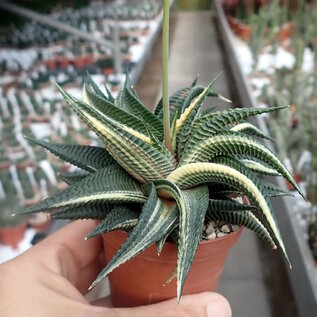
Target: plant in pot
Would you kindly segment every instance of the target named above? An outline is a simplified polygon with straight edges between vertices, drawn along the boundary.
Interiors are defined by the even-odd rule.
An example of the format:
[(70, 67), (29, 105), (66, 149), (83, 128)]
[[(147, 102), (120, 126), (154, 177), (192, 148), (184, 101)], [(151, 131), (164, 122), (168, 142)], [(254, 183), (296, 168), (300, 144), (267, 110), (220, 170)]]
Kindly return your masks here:
[[(163, 97), (152, 114), (139, 99), (128, 78), (115, 99), (109, 91), (104, 95), (89, 76), (85, 79), (83, 101), (76, 99), (59, 87), (62, 94), (68, 104), (99, 137), (105, 147), (58, 144), (32, 140), (56, 155), (82, 169), (74, 174), (63, 174), (62, 178), (70, 185), (67, 189), (25, 210), (25, 214), (48, 211), (53, 218), (82, 219), (91, 218), (99, 221), (94, 231), (88, 234), (87, 239), (103, 233), (107, 264), (94, 281), (92, 287), (109, 275), (113, 305), (118, 306), (133, 306), (152, 303), (176, 296), (180, 301), (181, 295), (215, 289), (228, 251), (238, 237), (241, 230), (227, 234), (230, 228), (223, 228), (222, 237), (204, 241), (212, 224), (216, 224), (215, 232), (225, 224), (244, 226), (253, 230), (274, 248), (280, 248), (287, 260), (286, 251), (272, 210), (271, 197), (285, 194), (281, 190), (257, 177), (255, 173), (265, 173), (284, 176), (300, 193), (300, 190), (290, 174), (276, 156), (252, 136), (266, 137), (254, 126), (244, 122), (250, 116), (274, 111), (285, 107), (258, 108), (239, 108), (222, 111), (199, 111), (206, 97), (222, 97), (212, 90), (214, 80), (206, 87), (198, 85), (196, 80), (189, 86), (181, 89), (168, 98), (168, 20), (169, 2), (164, 0), (163, 43)], [(251, 204), (237, 201), (236, 197), (247, 197)]]
[[(1, 208), (0, 213), (0, 244), (10, 246), (15, 249), (19, 246), (18, 245), (23, 238), (24, 234), (27, 224), (24, 217), (21, 215), (14, 217), (11, 216), (12, 210), (16, 210), (21, 208), (21, 207), (18, 201), (15, 193), (9, 189), (4, 188), (3, 190), (5, 196), (2, 198), (0, 198), (0, 204)], [(1, 181), (0, 184), (1, 187)]]

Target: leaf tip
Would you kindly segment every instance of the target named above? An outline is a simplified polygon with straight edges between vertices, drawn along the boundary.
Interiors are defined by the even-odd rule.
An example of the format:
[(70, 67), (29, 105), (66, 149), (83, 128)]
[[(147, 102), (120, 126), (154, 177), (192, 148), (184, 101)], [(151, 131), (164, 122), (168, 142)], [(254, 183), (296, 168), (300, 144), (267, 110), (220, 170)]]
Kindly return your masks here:
[(232, 101), (231, 100), (226, 98), (220, 94), (218, 94), (218, 97), (219, 99), (224, 101), (228, 103), (232, 103)]

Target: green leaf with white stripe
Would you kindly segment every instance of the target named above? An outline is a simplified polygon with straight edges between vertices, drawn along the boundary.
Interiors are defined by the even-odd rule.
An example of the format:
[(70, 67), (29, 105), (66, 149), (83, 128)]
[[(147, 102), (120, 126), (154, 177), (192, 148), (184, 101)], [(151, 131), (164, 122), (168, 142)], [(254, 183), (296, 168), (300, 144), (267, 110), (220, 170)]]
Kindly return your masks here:
[(137, 223), (139, 216), (139, 212), (133, 209), (126, 206), (117, 206), (112, 209), (110, 213), (108, 213), (102, 222), (96, 227), (95, 227), (93, 231), (87, 235), (87, 240), (98, 235), (117, 230), (129, 230), (135, 227)]
[(202, 140), (210, 137), (217, 134), (217, 133), (231, 125), (232, 126), (240, 123), (244, 121), (248, 118), (252, 116), (258, 115), (275, 111), (286, 108), (288, 106), (277, 106), (279, 107), (256, 108), (237, 108), (214, 112), (201, 117), (195, 120), (192, 130), (191, 136), (186, 147), (190, 148), (198, 142)]
[(183, 189), (191, 188), (207, 182), (223, 183), (241, 190), (249, 199), (253, 205), (257, 207), (265, 219), (276, 240), (287, 260), (289, 262), (279, 229), (273, 215), (273, 209), (270, 201), (265, 192), (256, 186), (256, 184), (245, 175), (233, 168), (225, 165), (213, 163), (191, 163), (178, 168), (169, 175), (167, 179)]
[(222, 132), (222, 134), (209, 138), (201, 142), (185, 153), (179, 165), (184, 165), (196, 162), (207, 162), (213, 159), (214, 157), (224, 155), (243, 155), (261, 160), (272, 168), (273, 168), (288, 180), (306, 201), (306, 199), (303, 193), (289, 172), (273, 152), (257, 141), (248, 136), (234, 132)]
[(208, 206), (208, 187), (204, 185), (193, 189), (183, 191), (183, 203), (184, 207), (180, 210), (180, 218), (178, 246), (177, 276), (177, 295), (178, 301), (180, 300), (184, 284), (188, 274), (202, 236), (202, 228)]
[(99, 97), (107, 101), (107, 100), (113, 103), (111, 97), (112, 97), (111, 92), (109, 97), (109, 92), (107, 89), (106, 91), (108, 95), (108, 96), (105, 95), (94, 81), (89, 73), (87, 71), (87, 74), (84, 80), (86, 88), (87, 87), (91, 87), (91, 91), (93, 92)]
[(112, 167), (102, 169), (86, 177), (81, 181), (74, 184), (65, 190), (40, 202), (36, 205), (26, 209), (22, 214), (26, 214), (50, 210), (64, 209), (67, 207), (74, 207), (87, 204), (100, 202), (113, 203), (117, 202), (126, 203), (134, 202), (137, 203), (144, 203), (146, 199), (139, 185), (123, 170), (119, 167), (116, 168)]
[[(170, 119), (170, 123), (172, 123), (173, 117), (174, 119), (176, 113), (181, 114), (183, 104), (191, 89), (191, 87), (186, 87), (179, 90), (175, 93), (169, 98)], [(154, 114), (162, 121), (163, 119), (163, 104), (162, 97), (156, 107)]]
[(165, 180), (159, 180), (154, 182), (156, 187), (161, 195), (165, 197), (173, 197), (176, 201), (179, 211), (179, 228), (178, 249), (177, 272), (177, 297), (179, 302), (181, 296), (184, 284), (202, 236), (202, 228), (206, 211), (208, 207), (208, 203), (209, 197), (207, 185), (202, 185), (195, 188), (181, 191), (179, 187), (175, 184), (167, 179)]
[(177, 245), (178, 243), (178, 233), (176, 235), (176, 240), (175, 237), (175, 232), (179, 232), (178, 231), (177, 228), (179, 224), (177, 221), (167, 234), (165, 234), (165, 236), (157, 242), (157, 252), (159, 256), (163, 248), (168, 237), (170, 237), (173, 242)]
[(51, 214), (52, 219), (68, 219), (72, 220), (85, 219), (90, 219), (103, 220), (106, 216), (112, 209), (113, 208), (113, 204), (108, 203), (104, 202), (98, 202), (100, 203), (95, 203), (85, 204), (85, 205), (68, 208), (67, 207), (62, 210), (54, 212), (54, 210)]
[(240, 203), (233, 200), (212, 199), (209, 199), (208, 210), (217, 211), (238, 211), (253, 210), (257, 208), (255, 206), (245, 205)]
[(270, 136), (266, 135), (258, 128), (254, 125), (250, 123), (246, 122), (244, 122), (239, 124), (238, 124), (231, 128), (230, 130), (235, 132), (239, 132), (252, 135), (257, 137), (267, 139), (271, 141), (274, 141)]
[(252, 212), (247, 210), (241, 211), (232, 211), (228, 210), (224, 211), (219, 210), (215, 210), (212, 208), (207, 209), (207, 218), (214, 221), (223, 221), (229, 223), (233, 225), (239, 225), (247, 228), (253, 231), (262, 239), (266, 242), (274, 249), (278, 248), (275, 243), (267, 229), (263, 225), (260, 221)]
[(163, 130), (163, 126), (162, 121), (149, 110), (143, 104), (136, 95), (132, 92), (130, 80), (127, 74), (123, 90), (122, 90), (120, 98), (120, 108), (134, 116), (142, 118), (146, 122), (151, 126), (154, 134), (162, 140), (164, 136)]
[[(99, 114), (104, 115), (120, 123), (124, 126), (126, 126), (136, 131), (141, 134), (147, 135), (147, 130), (144, 126), (143, 121), (138, 117), (116, 106), (108, 100), (106, 100), (95, 93), (94, 93), (89, 85), (86, 80), (85, 84), (83, 88), (84, 102), (88, 104), (98, 112)], [(154, 130), (153, 131), (153, 135), (156, 132), (156, 137), (162, 139), (162, 134)]]
[(138, 180), (143, 183), (155, 179), (165, 178), (171, 171), (175, 169), (176, 162), (170, 152), (165, 148), (165, 154), (157, 150), (150, 143), (152, 142), (150, 138), (128, 129), (117, 122), (107, 117), (94, 112), (87, 105), (76, 99), (70, 96), (60, 88), (61, 91), (66, 101), (73, 109), (102, 140), (106, 148), (113, 158), (129, 173)]
[(219, 164), (221, 164), (226, 165), (235, 169), (246, 176), (261, 190), (269, 196), (272, 197), (280, 196), (289, 195), (289, 193), (285, 192), (279, 188), (272, 184), (264, 180), (259, 178), (247, 167), (240, 161), (234, 158), (235, 157), (223, 156), (219, 156), (212, 159), (212, 162)]
[(104, 278), (116, 268), (132, 258), (144, 250), (152, 244), (160, 240), (174, 225), (178, 218), (177, 206), (173, 202), (159, 198), (157, 194), (155, 186), (151, 184), (150, 194), (147, 201), (144, 205), (137, 224), (121, 247), (108, 264), (97, 277), (95, 281), (92, 284), (90, 288), (94, 287), (96, 284)]
[(269, 167), (261, 163), (261, 162), (249, 159), (240, 159), (241, 163), (244, 164), (244, 165), (255, 173), (264, 175), (277, 176), (281, 176), (281, 174), (276, 171), (276, 170)]
[(115, 163), (114, 159), (109, 155), (108, 151), (104, 148), (92, 146), (86, 146), (70, 144), (66, 144), (52, 143), (40, 140), (37, 140), (26, 137), (29, 140), (34, 143), (43, 147), (49, 151), (63, 160), (72, 164), (80, 168), (89, 172), (94, 172), (100, 169), (108, 166)]
[[(193, 88), (190, 93), (187, 97), (184, 103), (181, 116), (177, 119), (176, 124), (176, 151), (179, 158), (181, 156), (184, 149), (191, 130), (192, 125), (194, 121), (197, 117), (201, 106), (205, 98), (213, 85), (214, 85), (216, 78), (201, 92), (198, 86)], [(196, 99), (193, 101), (194, 97)]]

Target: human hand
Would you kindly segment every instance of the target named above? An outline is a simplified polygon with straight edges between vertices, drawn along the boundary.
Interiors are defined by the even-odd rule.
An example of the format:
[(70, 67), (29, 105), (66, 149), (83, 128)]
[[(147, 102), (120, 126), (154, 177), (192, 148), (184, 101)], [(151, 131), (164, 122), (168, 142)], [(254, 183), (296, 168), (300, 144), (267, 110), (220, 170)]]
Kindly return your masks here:
[(132, 308), (121, 308), (101, 307), (89, 304), (84, 296), (89, 286), (102, 268), (100, 257), (103, 248), (101, 238), (97, 237), (84, 242), (84, 237), (92, 230), (95, 225), (94, 221), (77, 221), (68, 225), (15, 259), (0, 265), (0, 316), (13, 317), (67, 317), (110, 317), (114, 316), (119, 317), (177, 316), (214, 317), (231, 317), (230, 305), (225, 298), (218, 294), (205, 292), (200, 294), (183, 296), (179, 306), (174, 299), (152, 305)]

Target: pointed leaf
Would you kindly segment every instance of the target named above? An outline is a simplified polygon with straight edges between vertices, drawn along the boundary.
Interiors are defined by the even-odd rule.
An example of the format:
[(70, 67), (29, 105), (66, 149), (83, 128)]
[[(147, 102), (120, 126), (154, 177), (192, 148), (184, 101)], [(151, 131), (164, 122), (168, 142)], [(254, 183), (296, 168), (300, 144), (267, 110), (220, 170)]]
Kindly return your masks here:
[(207, 182), (222, 183), (232, 186), (242, 191), (248, 197), (252, 204), (256, 206), (263, 215), (280, 247), (288, 262), (289, 261), (286, 252), (278, 227), (273, 215), (273, 209), (270, 201), (264, 191), (256, 186), (256, 184), (246, 176), (233, 168), (225, 165), (213, 163), (190, 163), (192, 164), (185, 165), (178, 168), (169, 175), (167, 179), (168, 180), (174, 183), (181, 188), (190, 188)]
[(140, 117), (151, 126), (154, 134), (162, 141), (164, 136), (163, 130), (163, 126), (162, 121), (149, 110), (143, 104), (135, 95), (132, 91), (129, 76), (127, 75), (124, 87), (121, 94), (120, 99), (120, 107), (127, 112), (137, 117)]
[(207, 211), (207, 216), (210, 220), (219, 221), (223, 221), (231, 224), (232, 225), (238, 225), (243, 226), (253, 231), (262, 239), (270, 245), (273, 249), (277, 249), (276, 245), (267, 229), (263, 225), (257, 217), (251, 212), (246, 210), (244, 211), (235, 211), (225, 210), (227, 211), (215, 210), (210, 207)]
[(197, 98), (193, 101), (192, 100), (197, 96), (196, 93), (200, 91), (199, 87), (193, 88), (190, 93), (187, 97), (184, 103), (183, 107), (183, 111), (181, 115), (176, 122), (176, 145), (177, 153), (178, 157), (180, 157), (184, 149), (190, 133), (192, 125), (194, 121), (197, 117), (201, 106), (204, 100), (211, 88), (214, 84), (216, 79), (215, 79), (199, 94)]
[(210, 137), (216, 134), (230, 125), (235, 125), (242, 122), (246, 119), (252, 116), (258, 115), (286, 108), (288, 106), (281, 106), (277, 107), (257, 108), (235, 108), (227, 110), (214, 112), (201, 117), (195, 121), (189, 141), (188, 148), (192, 147), (193, 145), (202, 140)]
[(45, 141), (37, 140), (26, 137), (30, 141), (43, 147), (63, 160), (89, 172), (94, 172), (100, 169), (108, 166), (115, 163), (114, 159), (111, 157), (106, 149), (99, 147), (91, 146), (87, 146), (68, 144), (50, 143)]
[(86, 219), (93, 219), (100, 220), (104, 219), (106, 215), (110, 212), (113, 207), (113, 205), (108, 203), (103, 202), (99, 202), (101, 203), (87, 204), (80, 206), (69, 208), (63, 209), (63, 210), (51, 213), (51, 217), (54, 219), (67, 219), (71, 220)]
[(208, 210), (217, 211), (239, 211), (252, 210), (256, 208), (255, 206), (251, 206), (242, 204), (233, 200), (210, 199), (209, 199), (209, 201)]
[[(104, 115), (122, 124), (123, 125), (128, 127), (146, 136), (147, 131), (143, 123), (139, 118), (120, 108), (116, 107), (113, 103), (108, 100), (101, 97), (94, 92), (86, 81), (83, 89), (85, 98), (84, 99), (85, 103), (89, 104), (93, 108), (101, 115)], [(159, 137), (161, 135), (156, 135)]]
[(84, 178), (90, 175), (91, 174), (86, 172), (80, 171), (75, 171), (77, 172), (67, 173), (59, 173), (58, 176), (61, 179), (67, 184), (70, 185), (77, 182), (82, 180)]
[(74, 184), (65, 190), (40, 202), (36, 205), (26, 209), (23, 214), (33, 213), (42, 211), (60, 209), (60, 208), (73, 207), (88, 204), (88, 203), (103, 202), (109, 203), (116, 202), (133, 202), (144, 203), (146, 199), (138, 184), (125, 172), (119, 167), (118, 168), (111, 167), (102, 169), (86, 177), (81, 181)]
[(107, 101), (108, 99), (111, 103), (112, 102), (110, 98), (109, 100), (109, 96), (111, 98), (108, 93), (108, 89), (107, 92), (108, 96), (105, 95), (94, 81), (89, 73), (87, 71), (87, 74), (84, 80), (85, 84), (85, 86), (90, 87), (91, 87), (92, 91), (93, 92), (99, 97)]
[(280, 176), (282, 175), (275, 170), (265, 165), (260, 162), (254, 160), (248, 159), (241, 159), (240, 161), (248, 168), (254, 172), (255, 173), (266, 175), (276, 176)]
[(173, 197), (176, 201), (180, 213), (179, 228), (178, 250), (177, 273), (177, 297), (179, 302), (181, 296), (184, 284), (193, 260), (198, 246), (201, 240), (203, 222), (208, 205), (209, 194), (208, 193), (208, 187), (204, 185), (189, 190), (181, 191), (176, 184), (173, 183), (168, 180), (159, 180), (154, 182), (156, 187), (159, 191), (160, 195), (164, 195), (164, 197)]
[(274, 141), (271, 137), (264, 134), (261, 130), (251, 123), (244, 122), (239, 124), (238, 124), (233, 127), (230, 129), (231, 131), (240, 132), (252, 135), (257, 137), (264, 138), (269, 140)]
[(219, 156), (212, 159), (212, 162), (219, 164), (222, 164), (231, 167), (235, 169), (246, 176), (263, 192), (272, 197), (276, 196), (289, 195), (289, 193), (287, 193), (282, 190), (276, 186), (257, 177), (252, 171), (241, 162), (232, 157), (223, 156)]
[(126, 206), (117, 206), (112, 209), (110, 213), (108, 213), (104, 219), (92, 232), (87, 235), (87, 240), (98, 235), (116, 230), (121, 230), (132, 229), (137, 223), (139, 215), (139, 212)]
[(177, 221), (172, 228), (171, 228), (169, 232), (164, 235), (163, 238), (162, 238), (158, 241), (157, 242), (157, 252), (159, 256), (164, 246), (167, 239), (171, 234), (178, 226), (179, 225)]
[[(106, 148), (113, 158), (128, 172), (139, 181), (144, 183), (153, 179), (158, 179), (166, 177), (176, 167), (176, 161), (168, 150), (164, 148), (165, 152), (159, 151), (149, 144), (147, 139), (145, 139), (135, 131), (133, 133), (119, 123), (106, 116), (102, 116), (80, 101), (72, 97), (60, 88), (60, 89), (66, 101), (73, 109), (102, 140)], [(150, 143), (152, 141), (147, 137)]]
[(306, 199), (303, 193), (289, 172), (273, 152), (257, 141), (244, 135), (233, 132), (222, 132), (222, 134), (209, 138), (201, 142), (185, 153), (179, 165), (183, 165), (196, 162), (208, 162), (213, 158), (222, 155), (244, 155), (261, 160), (268, 165), (273, 168), (287, 179), (301, 195), (305, 199)]
[(162, 238), (170, 229), (178, 219), (178, 213), (175, 203), (162, 199), (157, 196), (156, 190), (152, 183), (149, 197), (143, 208), (138, 220), (137, 224), (127, 239), (116, 254), (98, 276), (91, 286), (91, 289), (93, 287), (117, 267), (129, 260), (144, 250), (149, 246)]
[[(186, 87), (179, 90), (170, 97), (169, 100), (170, 118), (171, 122), (169, 123), (172, 123), (172, 121), (175, 116), (176, 112), (180, 115), (182, 110), (182, 106), (184, 101), (188, 95), (191, 89), (191, 87)], [(154, 112), (157, 117), (162, 121), (163, 119), (163, 103), (162, 98), (161, 98)]]

